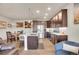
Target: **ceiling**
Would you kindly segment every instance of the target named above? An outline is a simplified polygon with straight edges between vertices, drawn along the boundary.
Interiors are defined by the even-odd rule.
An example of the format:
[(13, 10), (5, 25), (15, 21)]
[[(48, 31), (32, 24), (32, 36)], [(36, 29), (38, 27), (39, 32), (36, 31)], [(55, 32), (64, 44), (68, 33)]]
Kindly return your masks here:
[[(61, 9), (68, 4), (64, 3), (34, 3), (36, 4), (32, 3), (0, 3), (0, 16), (2, 16), (13, 20), (46, 20), (44, 21), (49, 20), (51, 20), (49, 19), (53, 16)], [(44, 19), (45, 13), (49, 13), (48, 14), (45, 19)], [(46, 8), (50, 7), (52, 9), (50, 11)], [(41, 11), (38, 13), (36, 13), (36, 9), (37, 10)]]

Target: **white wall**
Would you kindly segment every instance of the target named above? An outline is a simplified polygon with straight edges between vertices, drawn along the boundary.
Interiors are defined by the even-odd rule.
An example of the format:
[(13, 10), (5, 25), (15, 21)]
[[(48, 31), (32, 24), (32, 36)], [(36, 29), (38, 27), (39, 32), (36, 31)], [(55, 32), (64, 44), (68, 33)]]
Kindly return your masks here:
[[(27, 28), (25, 29), (25, 28), (16, 28), (16, 22), (23, 22), (27, 20), (15, 20), (12, 23), (13, 24), (13, 27), (11, 29), (12, 32), (14, 32), (14, 31), (20, 31), (20, 30), (28, 30), (27, 32), (31, 29)], [(32, 28), (31, 28), (32, 29)]]
[(74, 11), (75, 7), (74, 9), (74, 4), (70, 4), (66, 6), (67, 7), (64, 7), (68, 9), (67, 13), (68, 17), (67, 20), (68, 18), (68, 40), (71, 41), (78, 42), (79, 44), (79, 24), (74, 24)]
[(20, 21), (24, 22), (26, 20), (13, 20), (3, 17), (0, 16), (0, 20), (3, 20), (8, 22), (12, 24), (12, 28), (7, 28), (9, 27), (2, 29), (0, 29), (0, 37), (4, 40), (6, 40), (7, 39), (6, 32), (7, 31), (15, 32), (16, 30), (16, 32), (22, 30), (23, 30), (27, 33), (31, 33), (32, 31), (32, 29), (26, 28), (28, 29), (22, 28), (16, 28), (16, 22)]
[[(7, 28), (3, 29), (0, 28), (0, 37), (4, 39), (2, 40), (6, 39), (6, 34)], [(10, 19), (0, 16), (0, 20), (8, 22), (11, 22)]]

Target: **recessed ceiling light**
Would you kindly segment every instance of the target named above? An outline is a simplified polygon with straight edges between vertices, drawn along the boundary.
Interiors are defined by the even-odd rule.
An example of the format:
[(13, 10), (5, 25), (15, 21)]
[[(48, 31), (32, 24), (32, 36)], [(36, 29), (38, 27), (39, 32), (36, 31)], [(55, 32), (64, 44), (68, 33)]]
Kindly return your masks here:
[(45, 16), (48, 16), (48, 13), (45, 13)]
[(36, 13), (39, 13), (40, 11), (41, 10), (36, 10)]
[(51, 9), (49, 6), (48, 8), (49, 12)]
[(48, 17), (44, 16), (44, 20), (45, 19)]

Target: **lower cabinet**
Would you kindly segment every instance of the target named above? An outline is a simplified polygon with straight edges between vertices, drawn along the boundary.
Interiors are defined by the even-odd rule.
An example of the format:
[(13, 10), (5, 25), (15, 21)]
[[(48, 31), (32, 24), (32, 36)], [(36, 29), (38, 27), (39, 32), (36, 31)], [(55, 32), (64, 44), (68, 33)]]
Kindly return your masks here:
[(37, 49), (38, 47), (38, 37), (36, 36), (28, 36), (27, 39), (27, 48), (30, 49)]
[(67, 41), (67, 35), (52, 35), (51, 41), (54, 45), (55, 44), (62, 41)]
[(66, 41), (67, 39), (67, 35), (58, 35), (60, 36), (56, 36), (57, 40), (57, 42)]

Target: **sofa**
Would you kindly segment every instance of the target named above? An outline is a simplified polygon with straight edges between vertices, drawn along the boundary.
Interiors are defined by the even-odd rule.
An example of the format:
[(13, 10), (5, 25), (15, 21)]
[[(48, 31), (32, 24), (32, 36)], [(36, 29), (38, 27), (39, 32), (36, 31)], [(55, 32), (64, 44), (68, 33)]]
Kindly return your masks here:
[[(78, 53), (72, 52), (75, 51), (75, 50), (77, 51), (79, 49), (79, 43), (73, 42), (72, 41), (65, 41), (55, 44), (55, 53), (56, 55), (78, 55)], [(71, 47), (70, 48), (69, 47), (67, 48), (67, 46), (64, 47), (64, 44), (65, 44)], [(78, 49), (76, 50), (76, 48), (73, 47), (78, 47)], [(73, 48), (71, 48), (72, 46)], [(70, 49), (72, 49), (70, 50)], [(74, 49), (75, 49), (75, 50)], [(72, 50), (72, 51), (71, 50)]]
[(16, 46), (13, 44), (9, 44), (5, 42), (1, 37), (0, 40), (0, 52), (4, 51), (5, 50), (10, 50), (15, 48)]

